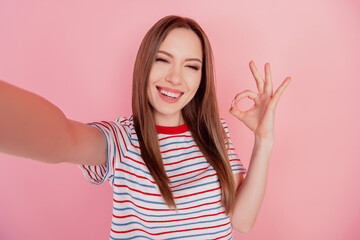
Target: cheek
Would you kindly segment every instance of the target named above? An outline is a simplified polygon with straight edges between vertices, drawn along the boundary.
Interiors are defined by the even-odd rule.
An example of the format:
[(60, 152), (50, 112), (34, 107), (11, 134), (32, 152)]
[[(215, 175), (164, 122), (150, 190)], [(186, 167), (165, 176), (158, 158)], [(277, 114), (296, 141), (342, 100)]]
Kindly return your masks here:
[(201, 79), (201, 75), (199, 76), (197, 76), (189, 81), (189, 84), (188, 85), (191, 90), (195, 92), (197, 91), (200, 85)]
[(153, 64), (153, 65), (150, 71), (149, 76), (149, 83), (153, 83), (156, 82), (161, 79), (166, 75), (166, 72), (167, 70), (165, 66), (162, 66), (158, 64)]
[(147, 87), (149, 88), (149, 86), (151, 83), (152, 81), (153, 83), (154, 75), (154, 71), (153, 67), (152, 67), (149, 74)]

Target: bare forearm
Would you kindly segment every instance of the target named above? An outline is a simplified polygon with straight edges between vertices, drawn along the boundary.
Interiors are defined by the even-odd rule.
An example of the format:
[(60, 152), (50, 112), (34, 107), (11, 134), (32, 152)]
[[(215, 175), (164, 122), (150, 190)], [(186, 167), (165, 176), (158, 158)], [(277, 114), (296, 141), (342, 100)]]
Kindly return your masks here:
[(68, 138), (66, 132), (68, 121), (60, 109), (43, 98), (37, 95), (14, 86), (0, 80), (0, 151), (5, 153), (48, 162), (57, 162), (59, 155), (59, 148), (63, 147)]
[(251, 159), (250, 163), (246, 177), (244, 181), (238, 189), (236, 195), (236, 201), (234, 211), (232, 215), (232, 223), (235, 229), (239, 230), (238, 231), (246, 233), (250, 230), (255, 222), (257, 215), (264, 197), (266, 186), (268, 171), (268, 166), (273, 144), (272, 138), (266, 139), (262, 139), (255, 137), (255, 141)]

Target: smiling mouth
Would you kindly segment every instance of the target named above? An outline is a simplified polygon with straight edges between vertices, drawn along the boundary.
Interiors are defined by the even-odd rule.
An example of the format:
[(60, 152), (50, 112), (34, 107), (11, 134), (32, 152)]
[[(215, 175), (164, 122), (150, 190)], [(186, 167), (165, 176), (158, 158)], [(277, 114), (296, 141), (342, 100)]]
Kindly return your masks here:
[(174, 99), (178, 98), (184, 94), (183, 92), (177, 91), (178, 92), (166, 91), (165, 89), (158, 87), (156, 87), (157, 89), (162, 95), (172, 99)]

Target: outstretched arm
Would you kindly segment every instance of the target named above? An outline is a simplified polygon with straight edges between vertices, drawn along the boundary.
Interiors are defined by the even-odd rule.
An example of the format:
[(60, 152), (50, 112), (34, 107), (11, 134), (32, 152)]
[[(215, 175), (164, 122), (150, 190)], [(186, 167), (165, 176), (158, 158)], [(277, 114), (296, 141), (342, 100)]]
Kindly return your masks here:
[[(273, 94), (273, 89), (269, 62), (265, 66), (265, 81), (260, 75), (253, 61), (249, 62), (249, 66), (257, 84), (258, 93), (248, 90), (237, 94), (229, 112), (240, 120), (250, 129), (254, 132), (255, 138), (254, 146), (247, 174), (245, 180), (241, 174), (235, 175), (235, 182), (237, 183), (236, 200), (235, 207), (231, 217), (232, 224), (235, 229), (243, 233), (249, 232), (254, 224), (265, 193), (268, 171), (270, 157), (273, 145), (274, 129), (274, 120), (275, 110), (281, 96), (290, 81), (290, 77), (286, 78), (277, 90)], [(245, 111), (239, 110), (237, 103), (244, 98), (249, 98), (253, 100), (254, 104), (249, 110)]]
[(43, 98), (37, 95), (14, 86), (0, 80), (0, 152), (50, 163), (67, 162), (91, 165), (96, 165), (105, 163), (106, 159), (106, 145), (104, 137), (102, 133), (94, 127), (78, 122), (67, 119), (61, 110), (54, 105)]

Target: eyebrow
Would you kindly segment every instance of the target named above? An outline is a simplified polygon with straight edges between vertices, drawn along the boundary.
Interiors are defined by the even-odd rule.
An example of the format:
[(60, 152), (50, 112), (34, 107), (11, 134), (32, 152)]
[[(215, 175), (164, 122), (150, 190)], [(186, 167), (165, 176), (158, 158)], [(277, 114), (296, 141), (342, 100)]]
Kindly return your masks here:
[[(158, 50), (158, 53), (162, 53), (172, 58), (173, 58), (175, 57), (171, 54), (167, 52), (162, 50)], [(185, 61), (197, 61), (201, 63), (202, 65), (202, 61), (198, 58), (186, 58)]]

